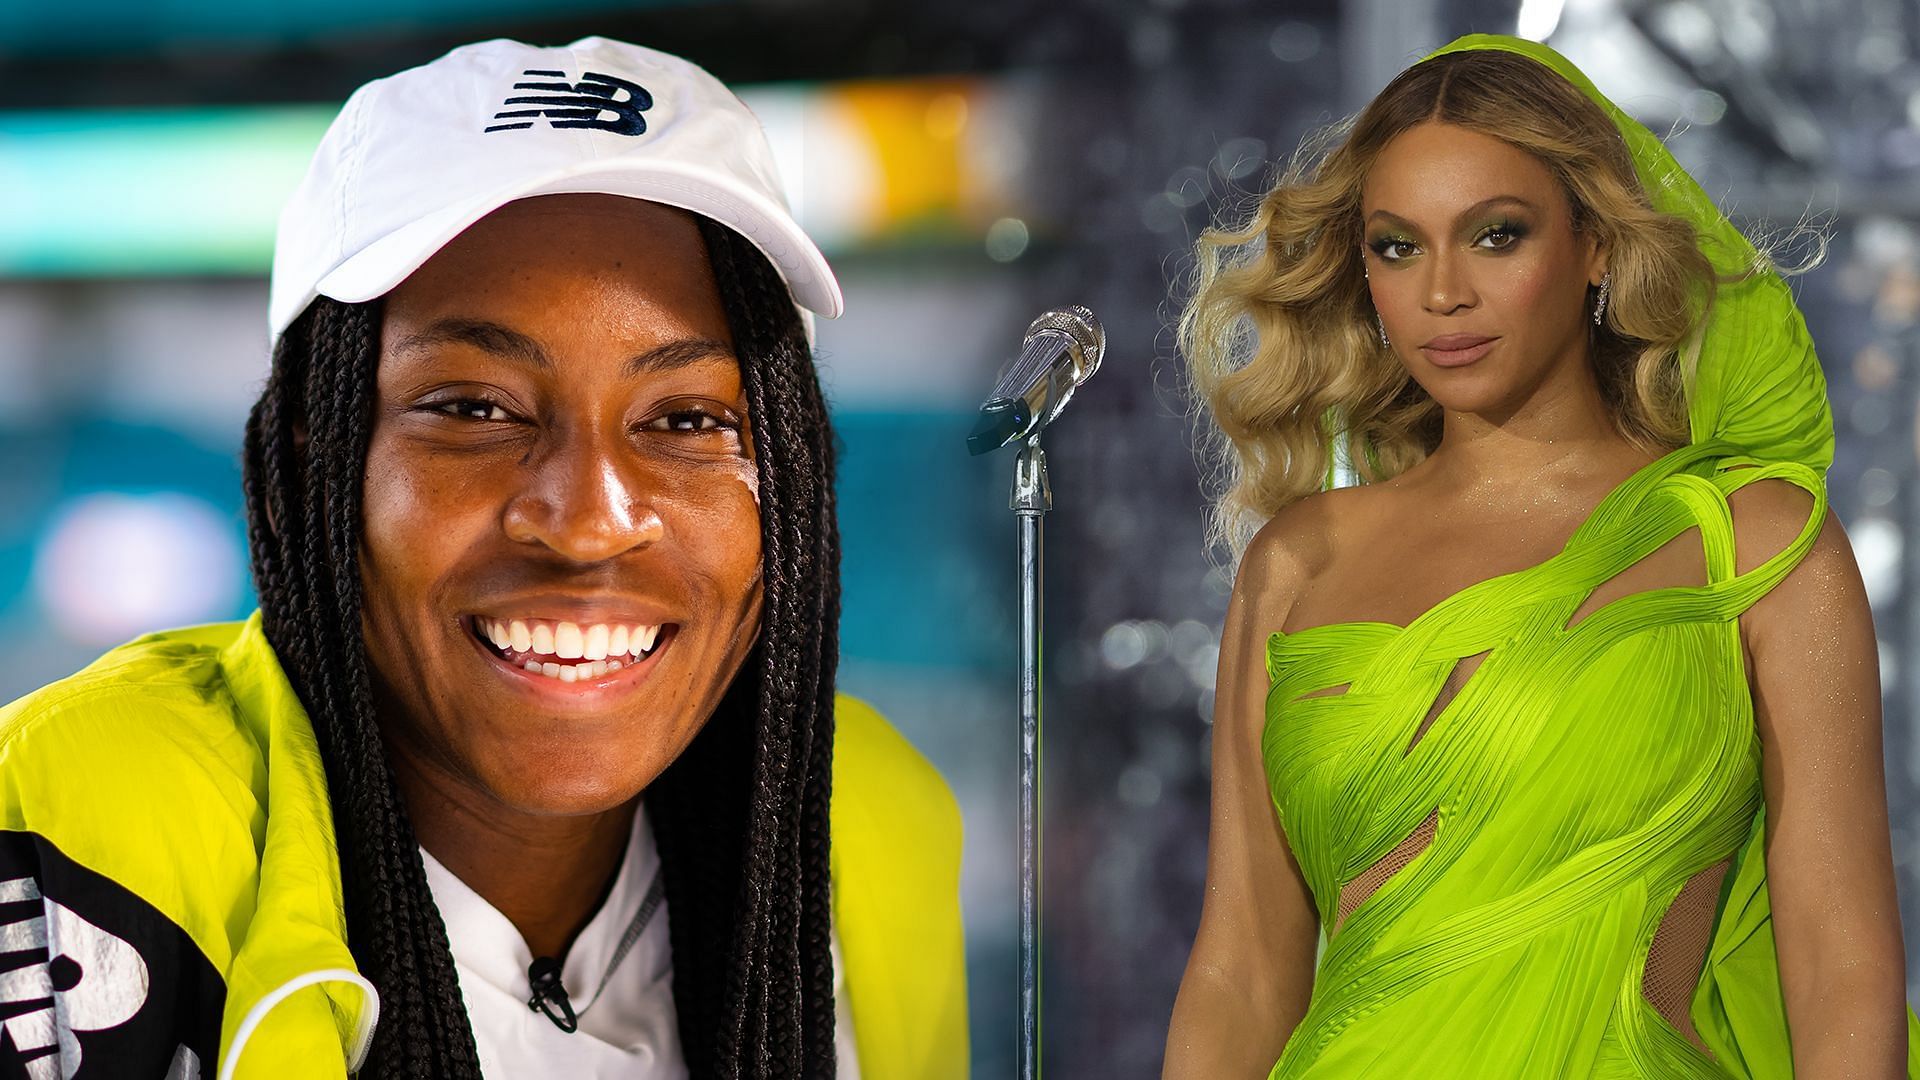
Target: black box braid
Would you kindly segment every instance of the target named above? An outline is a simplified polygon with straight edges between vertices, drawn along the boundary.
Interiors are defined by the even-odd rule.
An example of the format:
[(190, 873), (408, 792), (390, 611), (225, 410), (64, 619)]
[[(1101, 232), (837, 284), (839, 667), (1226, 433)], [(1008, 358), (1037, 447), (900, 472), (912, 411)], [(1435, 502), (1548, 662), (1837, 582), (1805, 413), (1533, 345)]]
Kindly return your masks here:
[[(665, 874), (679, 1028), (690, 1074), (699, 1079), (831, 1078), (835, 1071), (829, 887), (829, 812), (839, 593), (831, 427), (810, 351), (788, 292), (765, 258), (738, 234), (703, 218), (701, 224), (739, 357), (757, 463), (765, 602), (758, 641), (705, 729), (646, 792)], [(253, 571), (269, 640), (311, 718), (326, 769), (340, 853), (350, 949), (382, 997), (381, 1019), (362, 1076), (414, 1080), (479, 1080), (479, 1066), (447, 939), (377, 727), (361, 625), (358, 544), (380, 333), (380, 303), (345, 304), (321, 297), (284, 334), (246, 429), (244, 475)]]

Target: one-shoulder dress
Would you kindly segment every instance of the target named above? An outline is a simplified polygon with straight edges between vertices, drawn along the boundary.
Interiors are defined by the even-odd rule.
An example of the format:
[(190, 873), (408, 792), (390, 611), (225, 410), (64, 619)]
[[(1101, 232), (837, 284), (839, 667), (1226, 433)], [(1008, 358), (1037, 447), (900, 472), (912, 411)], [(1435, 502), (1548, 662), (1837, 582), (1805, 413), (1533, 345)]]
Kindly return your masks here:
[[(1690, 443), (1644, 466), (1606, 496), (1557, 554), (1534, 566), (1467, 586), (1403, 626), (1367, 620), (1271, 635), (1262, 750), (1273, 804), (1327, 929), (1308, 1009), (1268, 1078), (1532, 1077), (1788, 1078), (1793, 1072), (1765, 878), (1761, 753), (1736, 617), (1787, 575), (1812, 547), (1827, 513), (1824, 479), (1805, 463), (1758, 459), (1724, 439)], [(1780, 476), (1813, 494), (1813, 509), (1796, 539), (1747, 572), (1736, 573), (1729, 495), (1741, 485)], [(1581, 612), (1593, 590), (1682, 535), (1699, 537), (1705, 579), (1621, 591)], [(1910, 1046), (1920, 1029), (1909, 1007)]]

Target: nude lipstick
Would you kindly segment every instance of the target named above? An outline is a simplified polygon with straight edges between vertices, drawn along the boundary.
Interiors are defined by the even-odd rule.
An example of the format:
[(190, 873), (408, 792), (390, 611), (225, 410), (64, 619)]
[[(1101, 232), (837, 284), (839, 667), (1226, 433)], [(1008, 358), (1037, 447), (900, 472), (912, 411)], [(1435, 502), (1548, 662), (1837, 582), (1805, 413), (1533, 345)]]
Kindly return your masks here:
[(1485, 355), (1499, 339), (1491, 336), (1461, 333), (1444, 335), (1435, 338), (1420, 346), (1422, 353), (1435, 365), (1445, 367), (1460, 367), (1475, 362)]

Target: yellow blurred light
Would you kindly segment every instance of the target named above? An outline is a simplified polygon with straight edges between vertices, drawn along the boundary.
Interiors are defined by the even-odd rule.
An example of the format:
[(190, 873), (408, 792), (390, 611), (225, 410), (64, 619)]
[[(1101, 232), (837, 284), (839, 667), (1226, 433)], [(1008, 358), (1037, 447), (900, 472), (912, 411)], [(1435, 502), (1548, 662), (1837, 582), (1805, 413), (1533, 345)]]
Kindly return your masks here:
[(969, 114), (968, 102), (965, 96), (956, 92), (947, 92), (936, 95), (927, 105), (925, 119), (927, 133), (935, 139), (950, 140), (958, 138), (966, 128)]
[(830, 90), (830, 98), (862, 133), (878, 172), (878, 197), (868, 216), (871, 232), (918, 227), (953, 219), (963, 204), (962, 186), (965, 174), (957, 132), (944, 134), (937, 130), (936, 119), (964, 124), (968, 110), (968, 82), (944, 79), (921, 82), (868, 82), (843, 84)]

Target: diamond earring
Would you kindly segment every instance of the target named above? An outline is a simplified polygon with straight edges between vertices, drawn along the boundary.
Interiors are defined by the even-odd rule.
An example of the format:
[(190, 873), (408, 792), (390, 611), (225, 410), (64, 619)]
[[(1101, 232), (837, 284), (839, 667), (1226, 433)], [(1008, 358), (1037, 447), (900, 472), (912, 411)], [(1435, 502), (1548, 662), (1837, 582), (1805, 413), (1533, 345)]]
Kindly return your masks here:
[(1383, 347), (1390, 347), (1390, 343), (1384, 325), (1384, 321), (1378, 312), (1376, 312), (1376, 323), (1378, 330), (1381, 343)]
[(1610, 270), (1603, 275), (1603, 279), (1598, 288), (1598, 294), (1593, 315), (1593, 321), (1595, 325), (1600, 325), (1603, 320), (1610, 289), (1611, 275)]

